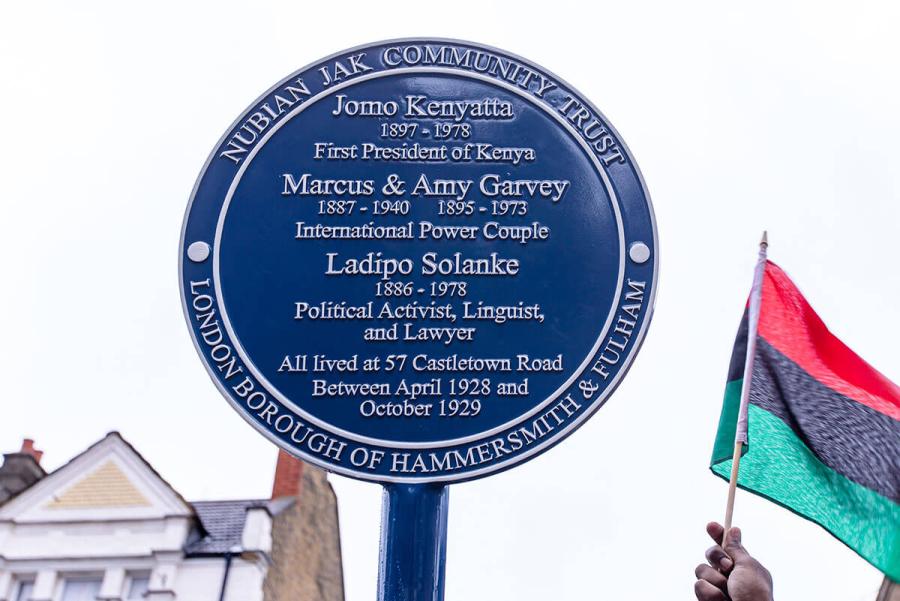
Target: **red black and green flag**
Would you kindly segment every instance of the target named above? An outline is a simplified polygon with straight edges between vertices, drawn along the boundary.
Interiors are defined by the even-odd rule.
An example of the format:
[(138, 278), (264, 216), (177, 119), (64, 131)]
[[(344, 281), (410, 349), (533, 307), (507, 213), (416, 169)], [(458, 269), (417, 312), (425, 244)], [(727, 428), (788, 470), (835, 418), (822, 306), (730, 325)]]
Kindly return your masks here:
[[(820, 525), (894, 580), (900, 582), (900, 389), (832, 335), (789, 278), (776, 264), (765, 262), (747, 413), (747, 434), (739, 469), (738, 486), (775, 502)], [(748, 343), (748, 316), (745, 312), (733, 351), (725, 396), (711, 463), (711, 471), (727, 480), (730, 476)]]

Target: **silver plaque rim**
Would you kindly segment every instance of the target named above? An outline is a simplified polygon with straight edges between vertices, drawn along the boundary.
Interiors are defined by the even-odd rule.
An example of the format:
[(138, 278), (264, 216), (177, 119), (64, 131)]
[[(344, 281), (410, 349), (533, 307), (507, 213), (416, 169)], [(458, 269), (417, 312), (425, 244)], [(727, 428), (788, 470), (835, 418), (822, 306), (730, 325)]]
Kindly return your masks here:
[[(510, 469), (551, 448), (566, 438), (605, 405), (630, 370), (637, 355), (643, 345), (647, 331), (654, 315), (659, 275), (659, 240), (655, 213), (651, 197), (642, 173), (627, 144), (614, 126), (600, 110), (576, 88), (550, 70), (512, 52), (486, 44), (461, 39), (437, 37), (407, 37), (375, 41), (340, 50), (309, 63), (282, 78), (250, 103), (227, 128), (213, 147), (195, 180), (183, 218), (178, 250), (178, 283), (183, 313), (195, 350), (214, 385), (238, 414), (258, 432), (278, 447), (295, 456), (328, 471), (356, 479), (382, 483), (399, 482), (407, 483), (456, 482), (471, 480)], [(651, 291), (647, 302), (646, 315), (634, 339), (632, 348), (625, 358), (622, 366), (605, 389), (580, 416), (529, 450), (506, 459), (492, 462), (485, 467), (454, 474), (430, 476), (393, 476), (369, 473), (328, 462), (286, 443), (263, 427), (229, 394), (207, 361), (193, 328), (184, 285), (184, 270), (186, 231), (192, 208), (202, 180), (219, 149), (247, 113), (287, 81), (322, 63), (350, 53), (388, 44), (415, 42), (456, 44), (476, 47), (515, 59), (553, 78), (578, 96), (579, 100), (600, 118), (615, 137), (625, 154), (638, 180), (646, 203), (653, 236), (653, 249), (652, 253), (653, 275)], [(620, 253), (620, 262), (624, 261), (626, 253), (624, 247)], [(339, 433), (339, 429), (328, 427), (327, 431)], [(457, 76), (466, 72), (449, 70)], [(382, 446), (403, 448), (390, 443)], [(217, 301), (224, 307), (224, 300), (218, 297)], [(216, 244), (212, 251), (218, 256)], [(602, 170), (604, 180), (609, 176)], [(296, 409), (291, 402), (288, 407)], [(476, 439), (484, 437), (480, 433)]]

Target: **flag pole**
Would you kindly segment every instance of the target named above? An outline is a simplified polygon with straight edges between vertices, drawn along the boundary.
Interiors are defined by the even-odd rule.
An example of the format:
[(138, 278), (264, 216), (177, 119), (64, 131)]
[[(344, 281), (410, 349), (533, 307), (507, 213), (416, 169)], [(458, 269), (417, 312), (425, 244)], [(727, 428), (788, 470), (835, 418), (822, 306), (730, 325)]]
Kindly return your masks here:
[(759, 246), (758, 260), (755, 268), (753, 283), (751, 290), (748, 314), (748, 333), (746, 354), (743, 377), (740, 404), (736, 426), (734, 450), (725, 515), (722, 545), (724, 548), (728, 533), (732, 525), (733, 512), (740, 464), (743, 447), (747, 442), (749, 396), (753, 371), (759, 317), (761, 301), (763, 277), (767, 258), (767, 249), (768, 245), (767, 232), (764, 230)]

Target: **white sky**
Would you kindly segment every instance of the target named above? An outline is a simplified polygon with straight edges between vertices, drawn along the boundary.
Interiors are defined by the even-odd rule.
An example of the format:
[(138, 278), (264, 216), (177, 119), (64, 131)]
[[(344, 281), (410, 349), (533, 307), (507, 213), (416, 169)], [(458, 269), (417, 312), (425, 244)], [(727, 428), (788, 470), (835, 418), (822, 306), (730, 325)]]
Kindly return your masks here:
[[(621, 132), (641, 167), (655, 204), (661, 244), (661, 273), (655, 320), (632, 370), (608, 405), (567, 441), (536, 460), (500, 475), (451, 488), (447, 600), (692, 599), (693, 569), (708, 545), (703, 524), (722, 515), (727, 486), (706, 469), (718, 415), (731, 346), (749, 284), (760, 231), (770, 229), (770, 256), (789, 272), (836, 334), (895, 381), (900, 380), (897, 245), (900, 222), (900, 36), (900, 4), (886, 2), (616, 3), (368, 2), (325, 2), (91, 3), (9, 2), (0, 7), (0, 107), (3, 114), (0, 181), (0, 364), (3, 372), (0, 450), (16, 450), (23, 435), (36, 438), (52, 469), (114, 428), (122, 432), (173, 485), (190, 499), (268, 496), (276, 451), (229, 408), (209, 380), (191, 344), (181, 311), (177, 283), (178, 238), (184, 209), (196, 176), (217, 139), (251, 101), (288, 73), (334, 51), (375, 40), (420, 34), (471, 39), (523, 55), (567, 79), (598, 106)], [(881, 574), (819, 528), (767, 502), (739, 492), (736, 515), (747, 545), (773, 572), (779, 599), (874, 600)], [(371, 599), (375, 592), (380, 503), (380, 487), (332, 476), (340, 504), (347, 601)]]

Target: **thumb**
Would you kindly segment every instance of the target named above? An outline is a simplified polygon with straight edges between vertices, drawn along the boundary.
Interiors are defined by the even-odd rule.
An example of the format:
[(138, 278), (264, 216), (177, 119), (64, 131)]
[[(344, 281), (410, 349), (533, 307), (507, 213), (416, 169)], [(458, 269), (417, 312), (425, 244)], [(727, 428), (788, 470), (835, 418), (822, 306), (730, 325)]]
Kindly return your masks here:
[(726, 538), (724, 550), (734, 560), (735, 565), (752, 558), (742, 544), (742, 534), (740, 529), (736, 527), (729, 530)]

